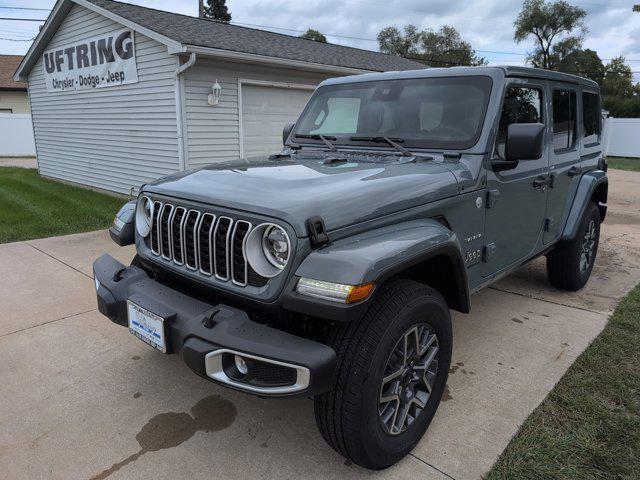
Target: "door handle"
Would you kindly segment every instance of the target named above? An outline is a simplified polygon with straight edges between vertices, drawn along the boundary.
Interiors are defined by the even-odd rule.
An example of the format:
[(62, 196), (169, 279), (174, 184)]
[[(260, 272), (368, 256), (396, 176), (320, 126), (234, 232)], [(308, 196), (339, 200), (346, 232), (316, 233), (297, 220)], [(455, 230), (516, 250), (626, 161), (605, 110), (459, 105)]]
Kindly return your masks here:
[(567, 175), (571, 177), (579, 175), (582, 173), (582, 168), (578, 166), (573, 166), (567, 171)]
[(533, 188), (543, 188), (550, 185), (552, 180), (550, 179), (552, 178), (547, 176), (543, 175), (542, 176), (538, 176), (533, 182)]

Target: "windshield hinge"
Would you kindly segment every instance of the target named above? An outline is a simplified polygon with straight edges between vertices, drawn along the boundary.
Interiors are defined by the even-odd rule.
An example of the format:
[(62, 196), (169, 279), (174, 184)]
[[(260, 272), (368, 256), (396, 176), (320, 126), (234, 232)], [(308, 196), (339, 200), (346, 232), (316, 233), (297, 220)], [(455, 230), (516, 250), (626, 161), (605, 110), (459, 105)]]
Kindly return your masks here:
[(319, 216), (315, 216), (310, 218), (306, 221), (307, 231), (309, 236), (310, 242), (312, 248), (320, 248), (329, 244), (330, 240), (326, 230), (323, 218)]

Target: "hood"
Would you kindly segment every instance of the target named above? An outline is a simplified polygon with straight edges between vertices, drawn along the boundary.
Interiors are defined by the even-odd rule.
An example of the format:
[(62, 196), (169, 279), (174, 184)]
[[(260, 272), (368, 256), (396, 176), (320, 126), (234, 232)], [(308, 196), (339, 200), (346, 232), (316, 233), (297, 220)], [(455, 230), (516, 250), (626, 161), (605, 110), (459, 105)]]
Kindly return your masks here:
[(322, 216), (328, 231), (379, 217), (458, 194), (458, 186), (455, 175), (444, 166), (431, 160), (420, 160), (409, 163), (399, 163), (396, 156), (389, 161), (360, 156), (360, 160), (330, 163), (330, 158), (337, 158), (335, 154), (307, 156), (297, 153), (288, 158), (258, 157), (208, 166), (197, 170), (182, 172), (158, 180), (145, 186), (144, 191), (190, 200), (200, 203), (263, 215), (287, 221), (300, 237), (306, 236), (306, 220), (314, 216)]

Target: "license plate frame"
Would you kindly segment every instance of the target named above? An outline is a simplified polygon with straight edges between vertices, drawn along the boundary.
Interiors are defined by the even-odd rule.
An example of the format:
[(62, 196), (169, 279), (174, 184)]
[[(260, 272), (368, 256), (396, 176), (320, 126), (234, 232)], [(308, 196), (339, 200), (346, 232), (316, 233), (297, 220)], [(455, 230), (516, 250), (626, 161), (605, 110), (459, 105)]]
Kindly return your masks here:
[(127, 302), (127, 312), (129, 332), (136, 337), (147, 344), (163, 353), (167, 353), (166, 328), (166, 323), (164, 318), (156, 314), (128, 299)]

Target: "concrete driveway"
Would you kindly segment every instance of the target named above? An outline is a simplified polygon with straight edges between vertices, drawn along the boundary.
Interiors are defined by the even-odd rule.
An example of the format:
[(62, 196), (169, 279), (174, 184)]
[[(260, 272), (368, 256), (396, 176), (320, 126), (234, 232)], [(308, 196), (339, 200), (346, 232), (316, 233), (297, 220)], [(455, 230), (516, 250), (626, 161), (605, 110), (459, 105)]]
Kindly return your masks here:
[(472, 297), (472, 315), (454, 315), (454, 357), (447, 391), (429, 432), (409, 457), (385, 472), (368, 472), (345, 461), (325, 445), (315, 427), (311, 400), (264, 400), (218, 387), (192, 374), (178, 356), (162, 356), (97, 313), (90, 264), (100, 254), (107, 251), (128, 262), (134, 250), (116, 248), (104, 231), (0, 245), (0, 386), (0, 471), (5, 479), (125, 479), (348, 478), (477, 479), (489, 469), (523, 421), (543, 399), (573, 361), (601, 331), (618, 299), (640, 279), (640, 173), (611, 171), (610, 215), (603, 227), (601, 247), (592, 278), (585, 290), (573, 294), (556, 292), (547, 285), (542, 259)]

